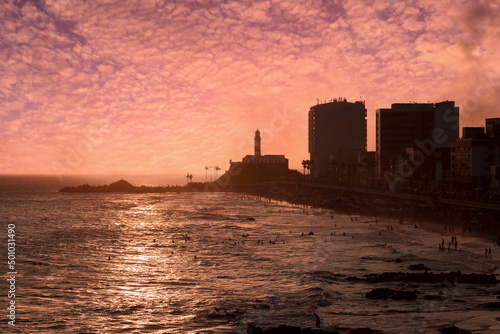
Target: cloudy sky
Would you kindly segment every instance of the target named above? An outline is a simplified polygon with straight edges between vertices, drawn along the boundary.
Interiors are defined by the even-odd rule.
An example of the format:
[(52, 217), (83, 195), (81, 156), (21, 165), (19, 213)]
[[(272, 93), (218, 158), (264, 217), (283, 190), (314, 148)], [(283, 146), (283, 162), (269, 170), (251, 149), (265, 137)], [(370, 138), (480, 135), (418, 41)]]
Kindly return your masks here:
[(263, 154), (286, 154), (292, 168), (301, 168), (300, 161), (307, 158), (307, 111), (319, 101), (343, 96), (350, 101), (365, 99), (368, 112), (368, 148), (374, 150), (374, 118), (376, 108), (387, 107), (394, 102), (455, 100), (461, 109), (461, 125), (480, 126), (486, 117), (500, 117), (499, 99), (500, 85), (500, 6), (497, 0), (423, 0), (419, 1), (371, 0), (181, 0), (4, 0), (0, 6), (0, 173), (204, 173), (204, 167), (217, 165), (226, 170), (230, 159), (237, 160), (252, 152), (252, 141), (255, 129), (261, 129)]

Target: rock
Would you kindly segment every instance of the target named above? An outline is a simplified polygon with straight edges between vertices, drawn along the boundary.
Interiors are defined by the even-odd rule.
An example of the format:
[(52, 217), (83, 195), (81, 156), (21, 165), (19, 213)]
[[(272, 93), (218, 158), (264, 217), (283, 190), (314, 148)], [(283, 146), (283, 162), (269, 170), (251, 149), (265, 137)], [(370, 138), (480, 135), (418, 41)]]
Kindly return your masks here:
[(383, 299), (406, 300), (417, 300), (417, 291), (408, 291), (396, 290), (385, 288), (376, 288), (371, 291), (364, 296), (369, 299), (373, 299), (378, 300)]
[(450, 326), (452, 327), (446, 327), (441, 329), (441, 334), (472, 334), (471, 332), (463, 329), (461, 329), (455, 326)]
[(488, 302), (490, 303), (486, 303), (478, 305), (477, 308), (485, 309), (496, 310), (500, 310), (500, 302)]
[(270, 305), (266, 304), (255, 304), (253, 307), (256, 309), (262, 309), (260, 310), (266, 309), (270, 309)]
[(408, 267), (409, 270), (427, 270), (431, 269), (429, 268), (423, 264), (421, 262), (420, 264), (416, 264), (410, 265)]
[(155, 187), (143, 186), (137, 187), (122, 179), (118, 181), (108, 185), (96, 186), (91, 186), (87, 184), (75, 187), (65, 187), (59, 190), (59, 192), (82, 193), (110, 193), (114, 192), (133, 193), (160, 193), (176, 191), (183, 190), (181, 191), (185, 191), (188, 189), (185, 187)]
[(370, 334), (379, 333), (381, 332), (377, 330), (373, 330), (369, 328), (359, 328), (355, 329), (351, 329), (347, 332), (350, 334)]
[(283, 325), (279, 325), (278, 327), (275, 327), (264, 330), (263, 334), (302, 334), (303, 332), (301, 328), (299, 327)]
[(394, 262), (399, 263), (403, 262), (403, 260), (399, 258), (395, 258), (397, 259), (392, 259), (384, 260), (384, 262)]
[(328, 306), (332, 305), (332, 303), (326, 299), (323, 298), (323, 299), (318, 300), (316, 304), (318, 305), (316, 306)]
[[(262, 328), (256, 326), (252, 323), (247, 323), (247, 334), (341, 334), (336, 330), (320, 330), (308, 328), (303, 329), (299, 327), (293, 326), (284, 325), (280, 325), (277, 327), (272, 327), (262, 331)], [(375, 331), (370, 333), (376, 333)]]
[(428, 295), (424, 296), (424, 299), (427, 300), (432, 300), (443, 301), (443, 298), (439, 295)]
[(388, 282), (404, 282), (427, 283), (441, 283), (448, 282), (455, 283), (478, 284), (498, 284), (495, 275), (491, 274), (463, 274), (459, 272), (441, 273), (415, 273), (393, 272), (386, 272), (382, 274), (371, 274), (365, 275), (366, 280), (373, 283)]
[(261, 334), (263, 333), (263, 329), (261, 327), (257, 327), (254, 323), (248, 323), (247, 326), (247, 334)]

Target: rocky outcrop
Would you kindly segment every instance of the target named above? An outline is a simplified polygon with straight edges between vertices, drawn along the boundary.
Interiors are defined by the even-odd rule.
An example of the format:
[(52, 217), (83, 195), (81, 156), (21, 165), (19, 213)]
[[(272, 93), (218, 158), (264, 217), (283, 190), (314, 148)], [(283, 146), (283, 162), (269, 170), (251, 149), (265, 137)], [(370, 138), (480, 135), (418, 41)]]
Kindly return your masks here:
[(467, 330), (461, 329), (455, 326), (450, 326), (452, 327), (446, 327), (441, 329), (441, 334), (472, 334), (471, 332)]
[(424, 265), (425, 264), (420, 263), (421, 264), (413, 264), (408, 266), (408, 269), (411, 270), (421, 270), (421, 271), (425, 270), (429, 270), (431, 269)]
[(373, 330), (369, 328), (359, 328), (355, 329), (351, 329), (347, 332), (350, 334), (372, 334), (381, 333), (381, 331), (375, 330)]
[[(319, 329), (304, 328), (304, 329), (295, 326), (281, 325), (264, 330), (252, 323), (248, 323), (247, 328), (247, 334), (340, 334), (340, 332), (336, 330), (330, 330), (326, 329), (324, 330)], [(344, 328), (343, 331), (346, 330), (350, 334), (372, 334), (381, 333), (381, 331), (368, 328), (360, 328), (352, 329)]]
[(454, 284), (454, 283), (477, 284), (497, 284), (497, 280), (494, 274), (463, 274), (458, 271), (457, 272), (443, 273), (416, 273), (394, 272), (386, 272), (382, 274), (369, 274), (364, 276), (364, 280), (372, 283), (389, 282), (401, 282), (424, 283), (443, 283), (448, 282)]
[(378, 300), (382, 299), (405, 300), (417, 300), (417, 291), (409, 291), (397, 290), (385, 288), (375, 288), (365, 295), (367, 299), (373, 299)]
[(486, 303), (478, 305), (477, 308), (481, 309), (494, 310), (500, 310), (500, 302), (488, 302), (490, 303)]
[(284, 325), (280, 325), (277, 327), (272, 327), (264, 330), (260, 327), (256, 326), (252, 323), (247, 324), (247, 334), (340, 334), (338, 331), (334, 330), (333, 331), (325, 330), (310, 329), (310, 328), (303, 329), (300, 327)]
[(118, 192), (125, 193), (158, 193), (171, 192), (184, 191), (188, 189), (185, 187), (153, 187), (143, 186), (137, 187), (122, 179), (116, 182), (112, 183), (108, 185), (96, 186), (91, 186), (87, 184), (75, 187), (65, 187), (59, 190), (59, 192), (78, 193), (114, 193)]

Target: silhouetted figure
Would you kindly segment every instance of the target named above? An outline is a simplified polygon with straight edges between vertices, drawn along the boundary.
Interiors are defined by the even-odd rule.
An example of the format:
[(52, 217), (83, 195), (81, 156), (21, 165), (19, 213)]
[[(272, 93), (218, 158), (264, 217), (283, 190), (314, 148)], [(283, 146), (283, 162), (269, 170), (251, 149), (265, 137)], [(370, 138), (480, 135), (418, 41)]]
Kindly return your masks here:
[(154, 238), (153, 241), (154, 244), (156, 242)]
[(488, 250), (488, 254), (491, 255), (491, 247), (489, 247)]
[(485, 248), (485, 251), (484, 255), (487, 256), (488, 252), (488, 250), (489, 249)]
[(316, 329), (320, 330), (320, 325), (321, 321), (319, 317), (316, 313), (313, 313), (314, 317), (315, 317), (316, 325)]
[(108, 260), (111, 260), (111, 258), (112, 257), (108, 256)]

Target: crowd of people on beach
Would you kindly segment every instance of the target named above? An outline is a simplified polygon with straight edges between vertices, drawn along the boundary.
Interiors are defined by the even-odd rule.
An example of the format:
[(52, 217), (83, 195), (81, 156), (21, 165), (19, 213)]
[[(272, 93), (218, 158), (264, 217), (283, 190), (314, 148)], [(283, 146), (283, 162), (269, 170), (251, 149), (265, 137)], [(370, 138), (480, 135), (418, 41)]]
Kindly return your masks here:
[[(458, 241), (456, 235), (452, 235), (448, 243), (447, 251), (450, 251), (452, 246), (454, 246), (454, 250), (458, 250)], [(445, 249), (445, 241), (446, 240), (442, 239), (440, 244), (438, 244), (439, 248), (439, 250), (444, 251)], [(462, 248), (460, 248), (460, 253), (462, 250)]]

